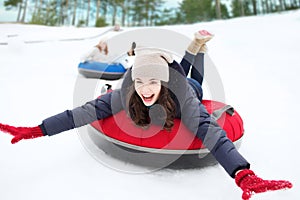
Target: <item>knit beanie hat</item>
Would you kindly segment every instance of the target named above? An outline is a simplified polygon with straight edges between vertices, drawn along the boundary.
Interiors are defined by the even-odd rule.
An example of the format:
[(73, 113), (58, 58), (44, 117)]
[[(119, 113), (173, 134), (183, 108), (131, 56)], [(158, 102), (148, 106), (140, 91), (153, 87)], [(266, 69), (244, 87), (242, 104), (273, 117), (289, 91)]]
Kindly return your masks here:
[(139, 77), (149, 77), (157, 79), (166, 82), (170, 81), (169, 80), (169, 64), (173, 62), (173, 59), (171, 54), (163, 50), (155, 48), (139, 48), (135, 50), (136, 57), (132, 68), (132, 80), (134, 80)]

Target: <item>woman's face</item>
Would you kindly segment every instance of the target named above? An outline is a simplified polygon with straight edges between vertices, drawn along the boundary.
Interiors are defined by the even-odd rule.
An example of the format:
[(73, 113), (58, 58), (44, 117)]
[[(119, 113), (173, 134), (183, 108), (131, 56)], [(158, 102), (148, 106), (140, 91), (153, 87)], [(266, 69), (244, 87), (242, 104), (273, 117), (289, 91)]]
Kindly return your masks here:
[(99, 45), (103, 51), (107, 46), (107, 43), (105, 42), (100, 42)]
[(160, 80), (148, 77), (144, 77), (140, 78), (136, 78), (134, 82), (135, 86), (135, 89), (137, 93), (142, 100), (144, 104), (144, 105), (149, 106), (153, 105), (157, 100), (159, 97), (159, 96), (161, 89), (161, 82)]

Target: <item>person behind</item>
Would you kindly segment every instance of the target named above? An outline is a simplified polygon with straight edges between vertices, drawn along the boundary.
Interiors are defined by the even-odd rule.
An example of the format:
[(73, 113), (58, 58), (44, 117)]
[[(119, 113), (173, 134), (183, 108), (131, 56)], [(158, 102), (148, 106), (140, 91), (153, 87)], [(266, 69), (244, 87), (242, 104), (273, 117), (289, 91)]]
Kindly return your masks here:
[(119, 32), (117, 31), (122, 31), (120, 24), (115, 24), (113, 28), (113, 31)]
[(103, 40), (100, 40), (98, 44), (94, 46), (91, 50), (81, 57), (81, 62), (92, 62), (90, 61), (99, 62), (108, 62), (109, 60), (108, 52), (109, 54), (107, 42)]
[[(109, 55), (108, 45), (106, 41), (104, 40), (100, 40), (98, 44), (91, 49), (91, 50), (81, 57), (81, 61), (82, 63), (87, 62), (97, 62), (106, 63), (108, 64), (112, 62), (114, 57), (110, 54)], [(119, 60), (119, 63), (121, 63), (125, 69), (128, 69), (132, 64), (134, 60), (134, 50), (136, 47), (136, 43), (134, 42), (132, 42), (130, 49), (126, 52), (126, 56), (122, 59)]]
[[(132, 68), (128, 69), (125, 75), (121, 88), (115, 90), (72, 110), (68, 110), (46, 119), (39, 126), (33, 127), (16, 127), (0, 123), (0, 130), (14, 136), (11, 142), (15, 143), (23, 139), (31, 139), (44, 136), (50, 136), (106, 118), (115, 114), (125, 109), (128, 115), (137, 126), (143, 129), (148, 128), (152, 124), (161, 125), (161, 129), (172, 130), (175, 118), (180, 118), (187, 128), (199, 138), (229, 175), (234, 178), (236, 183), (243, 191), (242, 198), (245, 200), (250, 198), (253, 193), (259, 193), (274, 190), (292, 188), (292, 183), (283, 180), (277, 181), (260, 179), (250, 168), (250, 164), (238, 151), (233, 144), (226, 136), (225, 131), (221, 129), (215, 120), (211, 118), (205, 107), (201, 104), (202, 96), (202, 92), (201, 85), (203, 80), (204, 54), (207, 48), (206, 43), (212, 38), (212, 34), (206, 31), (200, 31), (195, 34), (195, 38), (188, 47), (180, 64), (173, 60), (172, 56), (167, 52), (151, 48), (135, 51), (136, 56)], [(191, 78), (186, 79), (191, 67)]]

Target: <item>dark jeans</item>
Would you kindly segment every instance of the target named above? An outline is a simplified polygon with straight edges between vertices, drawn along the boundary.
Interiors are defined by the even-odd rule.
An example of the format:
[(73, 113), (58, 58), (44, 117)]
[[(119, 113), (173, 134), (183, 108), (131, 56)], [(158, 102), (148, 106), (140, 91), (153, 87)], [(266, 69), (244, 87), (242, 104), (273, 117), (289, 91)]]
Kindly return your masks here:
[(187, 52), (186, 52), (181, 62), (180, 63), (184, 70), (186, 76), (187, 76), (190, 70), (190, 69), (192, 65), (191, 74), (191, 78), (187, 78), (189, 83), (195, 91), (200, 101), (202, 101), (203, 93), (202, 87), (204, 71), (204, 54), (202, 53), (198, 53), (197, 55), (193, 55)]

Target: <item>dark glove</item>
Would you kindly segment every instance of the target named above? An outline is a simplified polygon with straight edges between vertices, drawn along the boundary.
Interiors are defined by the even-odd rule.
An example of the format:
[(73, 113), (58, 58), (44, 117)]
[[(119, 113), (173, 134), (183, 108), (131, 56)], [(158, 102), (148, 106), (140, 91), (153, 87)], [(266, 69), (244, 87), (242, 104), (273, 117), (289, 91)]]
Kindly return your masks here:
[(253, 193), (260, 193), (268, 191), (278, 190), (283, 189), (292, 188), (292, 184), (288, 181), (282, 180), (277, 181), (273, 180), (264, 180), (256, 176), (252, 170), (245, 169), (237, 173), (235, 180), (236, 184), (243, 190), (242, 199), (246, 200), (250, 199)]
[(12, 144), (14, 144), (18, 142), (23, 139), (31, 139), (39, 137), (44, 136), (40, 127), (39, 126), (33, 127), (16, 127), (3, 124), (0, 123), (0, 131), (8, 133), (14, 137), (11, 141)]
[(134, 42), (133, 41), (130, 49), (127, 53), (128, 56), (135, 56), (135, 53), (136, 43)]

